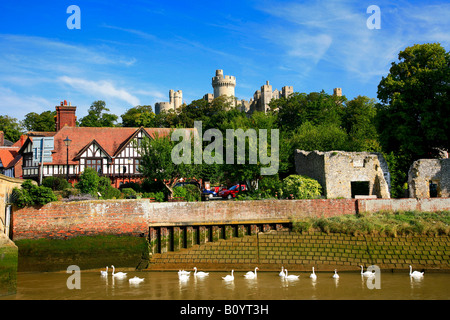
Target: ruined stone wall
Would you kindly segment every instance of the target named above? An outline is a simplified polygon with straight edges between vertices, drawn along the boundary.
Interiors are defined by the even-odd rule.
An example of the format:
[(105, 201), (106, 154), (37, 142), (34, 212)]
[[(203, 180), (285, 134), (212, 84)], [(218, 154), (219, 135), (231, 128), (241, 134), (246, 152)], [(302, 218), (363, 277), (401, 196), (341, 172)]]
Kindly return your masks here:
[(414, 162), (410, 168), (408, 175), (408, 179), (409, 193), (411, 198), (428, 198), (431, 196), (430, 191), (430, 181), (436, 185), (436, 197), (450, 197), (450, 159), (446, 159), (421, 159)]
[(387, 164), (381, 154), (377, 153), (361, 152), (346, 152), (340, 151), (320, 152), (318, 151), (308, 152), (300, 150), (296, 150), (295, 158), (296, 170), (298, 174), (307, 176), (317, 180), (322, 186), (325, 194), (327, 198), (352, 198), (352, 182), (368, 182), (369, 187), (368, 194), (373, 195), (379, 198), (390, 198), (389, 183)]

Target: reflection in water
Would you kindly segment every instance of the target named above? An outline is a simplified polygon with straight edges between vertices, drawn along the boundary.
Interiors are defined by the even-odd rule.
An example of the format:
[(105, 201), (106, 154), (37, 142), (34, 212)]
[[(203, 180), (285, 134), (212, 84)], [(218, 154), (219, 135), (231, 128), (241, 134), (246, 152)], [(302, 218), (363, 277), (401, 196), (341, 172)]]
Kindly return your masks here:
[[(311, 299), (323, 300), (338, 299), (367, 299), (374, 300), (381, 299), (385, 300), (400, 299), (449, 299), (450, 273), (432, 273), (425, 275), (423, 279), (415, 279), (404, 273), (382, 273), (380, 289), (369, 288), (368, 279), (361, 277), (360, 273), (341, 272), (339, 279), (333, 279), (330, 273), (317, 273), (317, 280), (309, 279), (310, 272), (300, 274), (300, 278), (296, 280), (288, 280), (279, 276), (277, 272), (267, 272), (259, 271), (256, 279), (246, 279), (243, 272), (235, 272), (233, 281), (226, 281), (221, 278), (225, 276), (230, 272), (210, 272), (209, 277), (201, 278), (192, 276), (184, 281), (179, 279), (177, 272), (130, 272), (126, 279), (116, 279), (110, 276), (104, 277), (100, 276), (98, 272), (81, 271), (81, 290), (71, 290), (67, 288), (66, 283), (68, 275), (64, 272), (34, 273), (19, 273), (17, 281), (17, 295), (0, 297), (1, 300), (10, 299), (99, 299), (103, 300), (112, 299), (192, 300), (220, 300), (224, 299), (247, 300), (288, 300)], [(137, 285), (128, 282), (135, 275), (145, 280)]]

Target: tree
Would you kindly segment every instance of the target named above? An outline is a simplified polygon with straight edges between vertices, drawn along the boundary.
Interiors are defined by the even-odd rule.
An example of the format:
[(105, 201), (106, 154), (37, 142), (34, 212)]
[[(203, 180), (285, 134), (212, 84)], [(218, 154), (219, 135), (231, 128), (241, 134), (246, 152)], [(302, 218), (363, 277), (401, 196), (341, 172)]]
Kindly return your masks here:
[[(172, 158), (172, 151), (177, 143), (176, 141), (172, 141), (170, 135), (161, 137), (156, 134), (154, 139), (144, 138), (142, 142), (140, 151), (141, 159), (139, 170), (147, 179), (162, 182), (172, 196), (173, 192), (173, 187), (181, 178), (190, 179), (195, 177), (198, 172), (198, 167), (194, 164), (193, 160), (189, 163), (177, 163)], [(191, 152), (192, 158), (193, 156), (193, 152)]]
[(310, 122), (305, 122), (291, 134), (291, 139), (293, 150), (298, 149), (308, 151), (312, 151), (317, 150), (322, 151), (343, 150), (348, 151), (348, 136), (345, 130), (335, 125), (314, 125)]
[(121, 116), (122, 120), (122, 127), (155, 127), (155, 115), (153, 112), (152, 106), (148, 105), (142, 106), (137, 106), (128, 110)]
[(375, 100), (364, 96), (357, 96), (357, 97), (345, 103), (344, 111), (342, 119), (342, 124), (349, 136), (349, 142), (348, 149), (352, 151), (372, 151), (376, 152), (381, 151), (381, 147), (378, 142), (378, 135), (375, 118), (377, 113), (377, 110)]
[(38, 131), (51, 132), (56, 130), (54, 117), (56, 116), (56, 111), (45, 111), (40, 114), (33, 112), (26, 114), (24, 119), (21, 123), (23, 127), (30, 131)]
[(16, 142), (20, 137), (22, 133), (19, 125), (16, 118), (12, 118), (6, 115), (5, 116), (1, 115), (0, 116), (0, 131), (4, 131), (4, 138), (13, 142)]
[(105, 113), (106, 111), (110, 111), (106, 106), (105, 101), (99, 100), (93, 102), (88, 111), (88, 115), (80, 119), (80, 127), (114, 127), (117, 120), (119, 117), (113, 114)]
[(301, 126), (304, 122), (309, 122), (315, 125), (322, 124), (335, 125), (340, 126), (343, 109), (343, 104), (346, 99), (343, 95), (342, 97), (327, 94), (323, 91), (319, 92), (312, 92), (308, 94), (304, 93), (295, 93), (289, 96), (287, 99), (283, 97), (279, 99), (271, 101), (269, 105), (272, 110), (278, 109), (278, 125), (282, 130), (291, 131)]
[(408, 155), (411, 161), (424, 157), (435, 155), (440, 148), (448, 151), (450, 134), (450, 54), (438, 43), (432, 44), (417, 44), (400, 52), (398, 56), (399, 61), (392, 63), (388, 76), (382, 78), (378, 87), (378, 97), (383, 104), (379, 106), (378, 117), (380, 139), (383, 146), (387, 152), (400, 150)]

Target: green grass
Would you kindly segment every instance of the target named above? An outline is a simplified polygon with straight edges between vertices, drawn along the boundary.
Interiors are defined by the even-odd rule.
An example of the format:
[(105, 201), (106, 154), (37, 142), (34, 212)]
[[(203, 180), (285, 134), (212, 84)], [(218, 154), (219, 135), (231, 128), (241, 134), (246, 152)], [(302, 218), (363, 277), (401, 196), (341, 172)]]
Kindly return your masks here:
[(317, 231), (327, 233), (340, 233), (352, 235), (384, 235), (389, 236), (412, 235), (426, 235), (430, 236), (443, 235), (450, 235), (450, 211), (432, 212), (422, 212), (412, 211), (404, 212), (400, 211), (396, 212), (385, 211), (376, 213), (364, 213), (356, 215), (346, 215), (327, 218), (322, 217), (297, 219), (293, 221), (293, 230), (299, 232)]

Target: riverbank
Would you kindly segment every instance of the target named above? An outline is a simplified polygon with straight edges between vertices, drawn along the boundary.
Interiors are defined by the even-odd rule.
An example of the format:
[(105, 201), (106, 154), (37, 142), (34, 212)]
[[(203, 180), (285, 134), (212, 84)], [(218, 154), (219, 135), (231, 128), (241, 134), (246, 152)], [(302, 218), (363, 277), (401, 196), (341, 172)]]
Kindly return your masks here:
[(118, 236), (106, 235), (101, 236), (89, 236), (66, 239), (28, 239), (18, 240), (15, 242), (18, 248), (18, 272), (46, 272), (66, 270), (69, 265), (77, 265), (83, 270), (104, 268), (113, 265), (116, 267), (136, 268), (142, 259), (146, 258), (147, 248), (147, 241), (145, 237)]
[(19, 251), (19, 271), (52, 271), (65, 270), (70, 264), (78, 265), (82, 270), (103, 268), (112, 265), (117, 267), (136, 268), (148, 270), (173, 270), (199, 268), (210, 270), (250, 270), (257, 265), (266, 270), (279, 270), (282, 265), (294, 271), (308, 271), (314, 266), (317, 271), (331, 271), (336, 268), (349, 271), (357, 271), (360, 265), (376, 265), (385, 270), (407, 270), (411, 264), (416, 269), (424, 269), (428, 271), (450, 271), (450, 242), (449, 211), (425, 212), (387, 212), (325, 217), (307, 216), (293, 220), (288, 228), (283, 228), (266, 232), (262, 229), (256, 230), (237, 227), (234, 231), (228, 227), (219, 232), (213, 227), (197, 227), (198, 230), (175, 238), (175, 232), (188, 227), (174, 227), (165, 239), (167, 242), (166, 251), (153, 251), (158, 245), (151, 246), (150, 234), (130, 235), (88, 235), (62, 239), (23, 239), (15, 241)]

